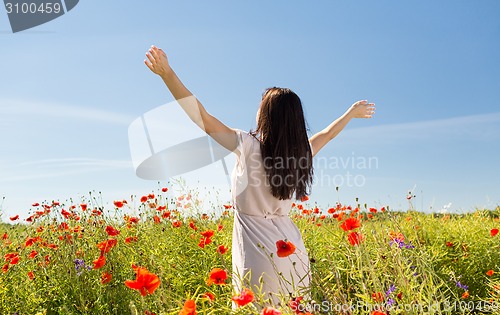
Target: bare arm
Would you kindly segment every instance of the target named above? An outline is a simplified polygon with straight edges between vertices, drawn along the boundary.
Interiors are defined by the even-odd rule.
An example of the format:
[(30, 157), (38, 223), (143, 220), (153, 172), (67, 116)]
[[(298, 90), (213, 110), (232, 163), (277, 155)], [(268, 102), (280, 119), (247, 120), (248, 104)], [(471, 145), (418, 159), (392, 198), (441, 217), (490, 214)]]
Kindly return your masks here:
[(171, 93), (181, 106), (193, 122), (197, 124), (200, 128), (228, 150), (234, 151), (237, 146), (237, 136), (235, 130), (228, 127), (206, 111), (204, 107), (183, 84), (170, 66), (166, 54), (159, 48), (152, 46), (150, 50), (146, 53), (147, 59), (143, 61), (151, 71), (161, 77)]
[(315, 156), (325, 145), (339, 134), (344, 128), (352, 118), (371, 118), (375, 112), (375, 108), (373, 103), (369, 103), (365, 100), (354, 103), (341, 117), (340, 117), (334, 121), (327, 127), (321, 131), (314, 135), (309, 139), (312, 149), (312, 155)]

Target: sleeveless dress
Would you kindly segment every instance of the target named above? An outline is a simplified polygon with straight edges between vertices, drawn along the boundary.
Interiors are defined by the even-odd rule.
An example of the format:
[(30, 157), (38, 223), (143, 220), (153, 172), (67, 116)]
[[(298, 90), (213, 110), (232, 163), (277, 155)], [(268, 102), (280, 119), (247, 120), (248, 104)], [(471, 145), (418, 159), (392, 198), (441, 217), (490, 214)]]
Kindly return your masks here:
[[(235, 151), (237, 158), (235, 167), (232, 174), (232, 196), (235, 209), (232, 242), (233, 287), (238, 294), (244, 287), (252, 290), (256, 297), (261, 293), (271, 304), (276, 305), (282, 300), (286, 302), (295, 297), (306, 294), (310, 283), (310, 272), (309, 259), (300, 232), (289, 216), (292, 200), (280, 200), (272, 195), (263, 164), (259, 141), (249, 133), (236, 129), (238, 140), (238, 145)], [(278, 257), (276, 243), (279, 239), (292, 242), (296, 247), (295, 253), (287, 257)]]

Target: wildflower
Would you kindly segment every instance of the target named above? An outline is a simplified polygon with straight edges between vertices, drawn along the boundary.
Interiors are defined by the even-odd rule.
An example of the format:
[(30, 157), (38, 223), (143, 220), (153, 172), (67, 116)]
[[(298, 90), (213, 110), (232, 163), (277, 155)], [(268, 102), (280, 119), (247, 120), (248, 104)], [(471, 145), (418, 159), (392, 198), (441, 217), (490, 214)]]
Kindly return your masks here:
[(117, 244), (117, 240), (115, 239), (109, 239), (107, 240), (97, 244), (97, 246), (101, 252), (101, 254), (108, 253), (112, 247), (113, 247)]
[(280, 240), (276, 242), (277, 250), (277, 255), (282, 258), (287, 257), (294, 253), (296, 249), (296, 246), (291, 242), (284, 240)]
[(363, 238), (362, 234), (357, 232), (350, 232), (352, 233), (348, 234), (348, 239), (349, 243), (353, 246), (357, 246), (358, 245), (362, 242)]
[(154, 199), (155, 197), (156, 196), (152, 193), (150, 195), (149, 193), (147, 197), (149, 198), (147, 199)]
[(38, 203), (33, 203), (32, 205), (33, 207), (37, 207), (41, 205)]
[(361, 222), (357, 218), (353, 218), (352, 217), (348, 218), (342, 223), (340, 227), (345, 231), (348, 231), (353, 230), (360, 227), (361, 226)]
[(138, 237), (136, 236), (129, 236), (131, 237), (127, 237), (125, 240), (125, 244), (126, 243), (128, 244), (132, 242), (136, 242), (138, 241)]
[(309, 197), (306, 195), (305, 195), (300, 198), (301, 202), (304, 202), (309, 200)]
[(223, 229), (223, 225), (222, 224), (218, 224), (217, 231), (219, 232)]
[(393, 293), (396, 289), (396, 286), (393, 284), (391, 284), (385, 295), (387, 296), (385, 297), (389, 297), (389, 295)]
[(159, 287), (160, 283), (158, 276), (150, 272), (146, 269), (141, 267), (135, 268), (136, 274), (136, 280), (126, 280), (125, 283), (126, 286), (132, 289), (139, 290), (142, 296), (146, 296), (148, 293), (153, 294), (155, 290)]
[(110, 282), (112, 278), (112, 274), (108, 273), (109, 272), (104, 272), (101, 276), (101, 283), (104, 284), (105, 284)]
[(387, 313), (377, 310), (373, 311), (370, 315), (387, 315)]
[(452, 247), (455, 245), (451, 242), (447, 241), (446, 244), (447, 247)]
[(254, 300), (254, 296), (252, 292), (249, 289), (245, 288), (244, 288), (240, 294), (240, 295), (232, 297), (232, 301), (239, 307), (245, 306), (246, 305), (250, 303)]
[(85, 265), (85, 263), (83, 259), (76, 259), (74, 260), (75, 266), (75, 271), (76, 271), (78, 276), (82, 274), (84, 270), (92, 270), (92, 267), (90, 266)]
[(468, 290), (468, 286), (460, 283), (460, 281), (457, 281), (456, 284), (456, 286), (463, 289), (467, 291)]
[(120, 208), (121, 208), (125, 205), (124, 204), (122, 201), (116, 200), (112, 203), (114, 203), (115, 207)]
[(210, 292), (207, 292), (203, 294), (202, 297), (203, 298), (207, 299), (212, 302), (213, 301), (215, 300), (215, 296), (214, 294)]
[(182, 221), (177, 220), (173, 220), (175, 221), (172, 221), (172, 226), (176, 228), (180, 227), (182, 225)]
[(278, 310), (274, 308), (270, 307), (267, 307), (263, 309), (261, 315), (281, 315), (282, 313)]
[(486, 276), (487, 275), (491, 277), (494, 273), (494, 271), (492, 270), (490, 270), (486, 272)]
[(400, 301), (402, 298), (403, 293), (401, 292), (400, 291), (397, 295), (397, 297)]
[(377, 209), (375, 208), (369, 208), (369, 212), (373, 213), (377, 213)]
[(189, 227), (194, 230), (196, 231), (198, 228), (196, 227), (194, 222), (192, 220), (189, 224)]
[(28, 257), (31, 259), (35, 258), (38, 254), (39, 253), (35, 250), (32, 250)]
[(197, 314), (196, 309), (196, 305), (194, 300), (188, 299), (190, 300), (186, 300), (182, 309), (180, 310), (179, 315), (195, 315)]
[(93, 261), (94, 267), (92, 268), (97, 269), (102, 268), (105, 264), (106, 263), (106, 259), (104, 255), (103, 256), (102, 252), (98, 259), (97, 259)]
[(222, 255), (226, 253), (228, 249), (228, 248), (223, 245), (219, 245), (217, 249), (217, 253), (221, 254)]
[(167, 189), (169, 188), (165, 187), (161, 189), (163, 193), (164, 192), (167, 192), (169, 190)]
[(156, 215), (153, 217), (154, 221), (155, 224), (159, 224), (161, 220), (159, 216)]
[(200, 234), (205, 237), (207, 238), (211, 238), (214, 234), (214, 231), (212, 230), (208, 230), (206, 231), (200, 233)]
[(225, 209), (231, 209), (232, 207), (232, 205), (223, 205)]
[(209, 279), (206, 281), (207, 285), (213, 285), (211, 284), (221, 285), (225, 284), (225, 282), (227, 278), (227, 274), (225, 270), (218, 268), (213, 268), (210, 273), (209, 275)]
[(142, 196), (140, 199), (141, 203), (145, 203), (148, 199), (148, 196)]
[(8, 271), (9, 265), (7, 262), (2, 268), (3, 273), (6, 273)]
[(35, 276), (34, 275), (33, 271), (29, 271), (27, 274), (29, 279), (32, 280), (33, 280)]
[(11, 221), (15, 221), (19, 219), (19, 215), (14, 215), (16, 216), (12, 216), (9, 218)]
[(416, 247), (410, 243), (412, 242), (410, 242), (407, 244), (403, 241), (399, 239), (394, 239), (394, 240), (389, 242), (390, 247), (391, 246), (395, 243), (399, 245), (397, 246), (400, 248), (412, 249)]
[(494, 228), (490, 230), (490, 235), (493, 237), (497, 235), (499, 231), (499, 229), (495, 228)]
[(466, 292), (463, 292), (462, 297), (461, 295), (462, 299), (465, 299), (469, 297), (470, 295), (468, 291), (464, 291)]
[(105, 230), (108, 235), (111, 236), (116, 236), (120, 234), (120, 231), (111, 226), (108, 225)]
[(383, 302), (384, 300), (383, 296), (381, 292), (375, 292), (377, 293), (372, 293), (372, 299), (376, 302)]

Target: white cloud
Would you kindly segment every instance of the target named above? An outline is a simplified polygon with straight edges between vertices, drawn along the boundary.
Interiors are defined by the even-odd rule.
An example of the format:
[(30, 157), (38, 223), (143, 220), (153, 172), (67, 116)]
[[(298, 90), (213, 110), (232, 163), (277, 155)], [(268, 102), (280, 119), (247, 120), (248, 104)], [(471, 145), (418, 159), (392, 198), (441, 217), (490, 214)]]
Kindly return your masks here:
[(113, 112), (96, 108), (57, 103), (50, 102), (14, 99), (2, 99), (0, 102), (0, 116), (3, 117), (2, 124), (11, 120), (7, 118), (17, 115), (44, 117), (53, 117), (80, 120), (111, 123), (111, 124), (128, 125), (132, 122), (135, 117), (126, 114)]
[(385, 139), (395, 140), (393, 139), (403, 139), (412, 140), (424, 138), (432, 138), (446, 136), (453, 136), (479, 138), (488, 139), (497, 138), (499, 134), (500, 111), (496, 113), (473, 115), (434, 120), (421, 121), (404, 123), (380, 125), (350, 129), (345, 130), (342, 134), (342, 138), (344, 137), (349, 139), (353, 138), (378, 139), (374, 141)]
[(109, 160), (85, 158), (66, 158), (64, 159), (50, 159), (17, 163), (10, 163), (6, 161), (2, 161), (0, 165), (0, 174), (1, 172), (0, 182), (22, 181), (29, 180), (46, 178), (61, 177), (78, 174), (82, 174), (92, 172), (99, 172), (116, 170), (121, 169), (133, 169), (131, 160)]

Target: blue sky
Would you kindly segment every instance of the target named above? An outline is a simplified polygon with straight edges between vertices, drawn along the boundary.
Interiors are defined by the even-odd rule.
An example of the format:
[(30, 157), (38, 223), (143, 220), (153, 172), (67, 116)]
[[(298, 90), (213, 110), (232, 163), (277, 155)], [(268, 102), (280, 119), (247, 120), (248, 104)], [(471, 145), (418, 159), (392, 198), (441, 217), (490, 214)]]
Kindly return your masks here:
[[(499, 91), (500, 5), (498, 1), (446, 1), (317, 1), (312, 3), (283, 1), (255, 1), (243, 3), (231, 1), (150, 1), (141, 5), (116, 1), (82, 1), (71, 11), (58, 19), (24, 32), (12, 34), (6, 13), (0, 12), (0, 151), (0, 197), (5, 197), (2, 207), (5, 217), (18, 213), (26, 215), (32, 202), (71, 198), (77, 203), (91, 191), (102, 192), (103, 202), (146, 194), (167, 183), (137, 179), (132, 166), (127, 134), (128, 126), (137, 116), (173, 100), (161, 79), (150, 72), (143, 63), (145, 53), (152, 43), (165, 50), (175, 71), (187, 86), (203, 103), (209, 112), (231, 127), (247, 130), (255, 127), (255, 115), (262, 91), (269, 86), (289, 87), (301, 97), (311, 133), (318, 132), (339, 116), (355, 101), (365, 99), (377, 103), (377, 113), (373, 119), (352, 121), (342, 133), (320, 152), (317, 160), (325, 162), (316, 168), (317, 179), (311, 199), (324, 206), (336, 202), (353, 203), (356, 197), (370, 206), (388, 205), (406, 211), (408, 203), (405, 197), (410, 189), (415, 193), (414, 207), (424, 211), (439, 211), (447, 204), (450, 211), (467, 211), (479, 207), (492, 208), (500, 204), (500, 173), (498, 164), (500, 129)], [(225, 202), (230, 197), (227, 180), (220, 163), (183, 175), (191, 187), (201, 191), (219, 190), (218, 198)], [(377, 161), (368, 167), (349, 164), (352, 159)], [(190, 133), (195, 126), (187, 124), (178, 133)], [(358, 185), (347, 185), (348, 176), (358, 179)], [(173, 133), (164, 136), (175, 144), (177, 135)], [(235, 158), (230, 156), (226, 161), (231, 168)], [(338, 195), (335, 190), (335, 183), (342, 183)]]

